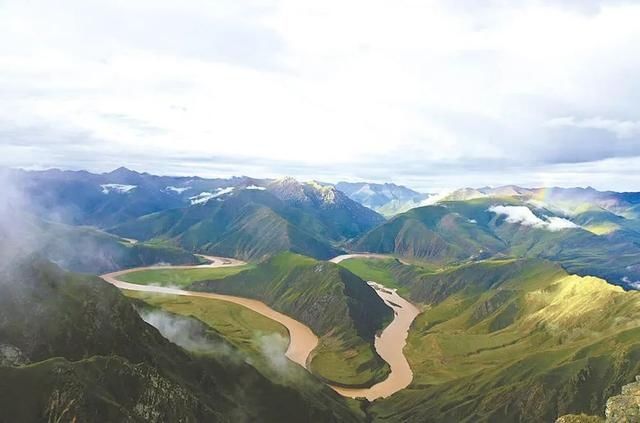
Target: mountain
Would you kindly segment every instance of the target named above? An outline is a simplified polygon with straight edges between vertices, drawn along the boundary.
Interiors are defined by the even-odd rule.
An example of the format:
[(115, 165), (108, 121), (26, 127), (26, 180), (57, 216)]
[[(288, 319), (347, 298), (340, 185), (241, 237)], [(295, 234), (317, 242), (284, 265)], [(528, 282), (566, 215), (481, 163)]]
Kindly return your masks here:
[(345, 193), (353, 200), (385, 216), (391, 216), (418, 206), (429, 197), (429, 194), (420, 193), (403, 186), (390, 183), (381, 184), (369, 183), (361, 183), (339, 182), (334, 186), (339, 190)]
[(125, 268), (147, 266), (161, 263), (172, 264), (197, 264), (202, 261), (191, 253), (179, 248), (167, 245), (143, 243), (133, 243), (115, 236), (90, 228), (46, 222), (38, 226), (43, 230), (35, 251), (67, 270), (96, 274), (101, 274)]
[(257, 187), (265, 184), (267, 180), (260, 180), (244, 177), (221, 179), (207, 179), (195, 177), (181, 177), (159, 176), (136, 172), (122, 167), (111, 172), (100, 174), (95, 174), (84, 171), (63, 171), (55, 169), (43, 171), (28, 171), (16, 170), (7, 172), (6, 178), (24, 195), (33, 212), (46, 219), (66, 223), (80, 225), (89, 225), (106, 228), (127, 220), (155, 212), (185, 206), (214, 196), (221, 191), (239, 187)]
[(367, 261), (371, 269), (384, 274), (416, 303), (426, 309), (414, 322), (404, 351), (414, 373), (414, 380), (408, 388), (387, 399), (375, 402), (369, 411), (374, 421), (433, 422), (446, 421), (469, 422), (528, 422), (551, 421), (563, 414), (581, 414), (602, 415), (607, 398), (617, 392), (640, 372), (640, 331), (636, 323), (640, 317), (640, 292), (627, 292), (598, 278), (569, 275), (560, 265), (540, 259), (493, 260), (450, 267), (436, 271), (391, 260)]
[(26, 261), (0, 273), (0, 422), (77, 421), (147, 421), (151, 422), (178, 421), (192, 422), (201, 421), (358, 421), (362, 418), (330, 389), (307, 377), (303, 389), (272, 382), (241, 359), (233, 347), (215, 333), (202, 328), (203, 340), (218, 347), (216, 353), (195, 355), (168, 341), (153, 327), (143, 321), (128, 301), (115, 288), (96, 278), (67, 273), (47, 262), (31, 257)]
[(373, 351), (373, 343), (376, 332), (382, 329), (392, 318), (392, 311), (367, 283), (342, 267), (330, 262), (323, 262), (291, 253), (282, 253), (250, 269), (222, 279), (195, 283), (190, 289), (222, 293), (257, 299), (309, 326), (320, 339), (320, 346), (315, 352), (310, 364), (314, 373), (326, 380), (345, 386), (368, 386), (384, 378), (388, 372), (388, 365)]
[(316, 183), (301, 183), (290, 178), (270, 182), (262, 189), (234, 189), (193, 205), (142, 216), (109, 229), (113, 233), (129, 238), (160, 241), (193, 251), (198, 251), (252, 260), (261, 260), (282, 251), (291, 251), (318, 258), (326, 259), (341, 253), (340, 245), (384, 221), (380, 215), (355, 202), (331, 186), (323, 186)]
[(583, 188), (561, 188), (557, 187), (541, 188), (525, 188), (514, 185), (507, 185), (498, 187), (468, 188), (458, 189), (441, 197), (438, 202), (459, 201), (465, 201), (480, 198), (506, 198), (510, 197), (544, 207), (566, 215), (575, 215), (592, 210), (603, 210), (630, 219), (635, 219), (639, 216), (637, 212), (640, 204), (640, 193), (628, 192), (598, 191), (591, 187)]
[(415, 260), (442, 264), (468, 261), (492, 257), (539, 257), (559, 262), (572, 273), (602, 277), (615, 284), (631, 287), (640, 279), (640, 247), (637, 242), (639, 233), (631, 229), (634, 224), (627, 226), (628, 232), (619, 231), (599, 236), (580, 226), (578, 218), (561, 214), (544, 207), (540, 207), (516, 197), (502, 198), (485, 197), (464, 201), (442, 202), (436, 205), (418, 208), (394, 217), (361, 237), (354, 245), (355, 250), (379, 253), (388, 253)]
[(0, 256), (9, 261), (17, 260), (21, 257), (36, 253), (67, 270), (95, 274), (100, 274), (124, 268), (144, 266), (161, 263), (182, 264), (197, 264), (202, 260), (183, 249), (166, 245), (142, 243), (135, 243), (90, 227), (76, 226), (46, 221), (30, 214), (24, 210), (11, 208), (7, 210), (0, 204)]

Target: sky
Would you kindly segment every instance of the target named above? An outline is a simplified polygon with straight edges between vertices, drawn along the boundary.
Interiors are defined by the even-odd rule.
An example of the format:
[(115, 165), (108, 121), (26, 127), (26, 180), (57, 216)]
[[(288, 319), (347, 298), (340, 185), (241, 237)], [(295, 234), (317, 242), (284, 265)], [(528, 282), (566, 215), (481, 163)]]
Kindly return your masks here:
[(40, 169), (52, 167), (106, 171), (122, 166), (158, 174), (214, 176), (249, 175), (259, 177), (290, 176), (334, 182), (340, 180), (402, 183), (426, 192), (468, 186), (515, 184), (530, 186), (593, 186), (597, 188), (640, 191), (640, 23), (640, 2), (591, 0), (431, 1), (326, 0), (318, 3), (304, 0), (57, 0), (0, 0), (0, 166)]

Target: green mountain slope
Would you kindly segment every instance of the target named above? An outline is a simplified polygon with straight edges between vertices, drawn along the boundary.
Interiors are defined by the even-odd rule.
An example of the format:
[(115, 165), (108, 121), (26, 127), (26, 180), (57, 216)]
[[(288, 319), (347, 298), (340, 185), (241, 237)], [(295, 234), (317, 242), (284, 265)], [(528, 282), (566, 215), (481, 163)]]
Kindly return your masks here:
[(140, 318), (129, 302), (113, 287), (96, 278), (66, 273), (53, 265), (36, 259), (34, 262), (3, 270), (0, 277), (0, 421), (165, 421), (356, 421), (360, 418), (330, 389), (310, 379), (304, 391), (271, 382), (239, 357), (232, 346), (214, 332), (207, 331), (205, 341), (218, 346), (211, 354), (192, 355), (161, 336), (159, 332)]
[(119, 237), (88, 227), (74, 226), (46, 221), (24, 213), (19, 216), (16, 210), (4, 215), (5, 222), (12, 223), (0, 225), (0, 237), (3, 241), (0, 246), (0, 255), (4, 257), (19, 257), (35, 253), (52, 261), (67, 270), (87, 273), (100, 274), (124, 268), (150, 265), (160, 263), (183, 264), (196, 264), (201, 261), (192, 254), (178, 247), (156, 243), (132, 243)]
[(142, 240), (163, 240), (189, 250), (236, 257), (248, 260), (260, 260), (282, 251), (291, 251), (318, 258), (326, 259), (341, 253), (337, 245), (364, 232), (382, 221), (382, 217), (349, 199), (345, 195), (334, 190), (326, 191), (324, 187), (319, 187), (293, 182), (286, 185), (270, 186), (269, 190), (242, 190), (231, 192), (201, 204), (150, 214), (114, 227), (110, 231), (119, 235)]
[(388, 399), (375, 403), (370, 411), (376, 421), (437, 422), (444, 421), (477, 422), (526, 422), (553, 421), (558, 415), (583, 413), (597, 415), (603, 412), (606, 399), (635, 377), (640, 370), (640, 293), (628, 292), (594, 277), (569, 276), (558, 264), (535, 259), (490, 261), (468, 264), (435, 271), (400, 263), (396, 260), (383, 260), (367, 272), (380, 274), (397, 284), (415, 302), (423, 304), (426, 309), (413, 323), (405, 353), (415, 374), (411, 386)]
[(541, 208), (514, 198), (481, 198), (465, 201), (446, 202), (438, 205), (419, 208), (397, 216), (369, 232), (354, 244), (354, 248), (359, 251), (393, 254), (410, 259), (438, 264), (458, 263), (492, 257), (535, 257), (558, 261), (571, 273), (602, 277), (615, 284), (628, 285), (640, 279), (640, 246), (637, 242), (638, 234), (633, 232), (630, 224), (626, 225), (627, 230), (600, 235), (579, 226), (581, 222), (588, 226), (593, 221), (587, 216), (574, 222), (545, 208)]
[(311, 368), (317, 375), (338, 384), (367, 386), (385, 377), (388, 372), (388, 367), (373, 350), (374, 335), (392, 318), (392, 311), (363, 280), (339, 266), (329, 262), (323, 262), (291, 253), (282, 253), (251, 269), (222, 279), (193, 283), (192, 289), (217, 292), (259, 299), (275, 309), (293, 317), (309, 326), (322, 339), (311, 361)]

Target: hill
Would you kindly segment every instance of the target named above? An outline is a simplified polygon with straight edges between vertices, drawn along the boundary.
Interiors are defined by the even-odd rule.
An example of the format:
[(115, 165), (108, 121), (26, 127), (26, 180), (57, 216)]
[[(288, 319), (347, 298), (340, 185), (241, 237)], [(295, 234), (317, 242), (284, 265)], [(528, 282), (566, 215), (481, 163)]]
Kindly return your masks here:
[(414, 372), (414, 380), (408, 389), (373, 405), (371, 410), (374, 421), (395, 421), (526, 422), (551, 421), (563, 414), (580, 414), (601, 415), (608, 397), (634, 378), (640, 369), (640, 334), (637, 323), (640, 318), (640, 292), (627, 292), (598, 278), (570, 275), (557, 264), (537, 259), (514, 260), (510, 259), (467, 264), (436, 271), (400, 263), (396, 260), (379, 261), (370, 271), (382, 272), (408, 294), (413, 301), (425, 305), (426, 311), (413, 323), (405, 353)]
[(558, 261), (571, 273), (603, 277), (612, 283), (632, 287), (634, 282), (640, 279), (640, 248), (636, 242), (638, 233), (634, 232), (631, 225), (626, 225), (627, 230), (598, 235), (580, 226), (580, 218), (559, 214), (549, 209), (514, 198), (478, 198), (473, 200), (444, 202), (436, 205), (417, 208), (397, 216), (367, 233), (353, 245), (359, 251), (393, 254), (410, 259), (438, 264), (459, 263), (492, 257), (535, 257)]
[(205, 421), (358, 421), (360, 417), (335, 392), (308, 378), (304, 390), (271, 382), (239, 357), (234, 348), (216, 333), (202, 329), (200, 342), (210, 343), (213, 353), (193, 355), (166, 339), (153, 327), (144, 322), (128, 301), (113, 287), (96, 278), (66, 273), (50, 263), (36, 260), (0, 272), (0, 421), (34, 422), (39, 421)]
[(313, 372), (328, 381), (347, 386), (368, 386), (385, 377), (388, 372), (388, 367), (373, 350), (374, 334), (383, 328), (386, 323), (392, 319), (392, 311), (363, 280), (341, 267), (329, 262), (323, 262), (290, 253), (282, 253), (253, 268), (222, 279), (193, 283), (192, 289), (242, 296), (261, 300), (275, 309), (293, 317), (309, 326), (320, 339), (320, 344), (311, 359), (310, 365)]
[(332, 187), (300, 183), (290, 178), (272, 182), (265, 190), (247, 189), (229, 191), (205, 202), (182, 208), (150, 214), (111, 228), (110, 232), (123, 236), (143, 240), (157, 240), (190, 250), (240, 258), (247, 260), (261, 260), (282, 251), (290, 251), (318, 258), (327, 259), (340, 253), (340, 244), (363, 233), (384, 220), (381, 216), (353, 201)]
[(159, 263), (186, 264), (196, 264), (201, 260), (185, 250), (169, 245), (132, 242), (90, 227), (81, 227), (46, 221), (32, 215), (25, 211), (17, 210), (0, 212), (2, 218), (0, 224), (0, 256), (13, 260), (35, 253), (52, 261), (67, 270), (95, 274), (100, 274), (124, 268), (151, 265)]

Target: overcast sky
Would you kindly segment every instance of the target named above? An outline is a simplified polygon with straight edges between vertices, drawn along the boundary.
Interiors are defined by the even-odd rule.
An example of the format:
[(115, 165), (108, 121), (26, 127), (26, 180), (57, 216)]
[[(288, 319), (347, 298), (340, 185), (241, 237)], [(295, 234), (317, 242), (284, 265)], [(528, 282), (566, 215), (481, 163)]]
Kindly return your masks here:
[(640, 4), (621, 1), (470, 1), (285, 0), (281, 1), (193, 0), (54, 1), (0, 0), (0, 165), (39, 168), (56, 167), (105, 171), (122, 165), (159, 174), (294, 176), (304, 179), (394, 181), (427, 191), (454, 187), (508, 184), (580, 186), (640, 191)]

